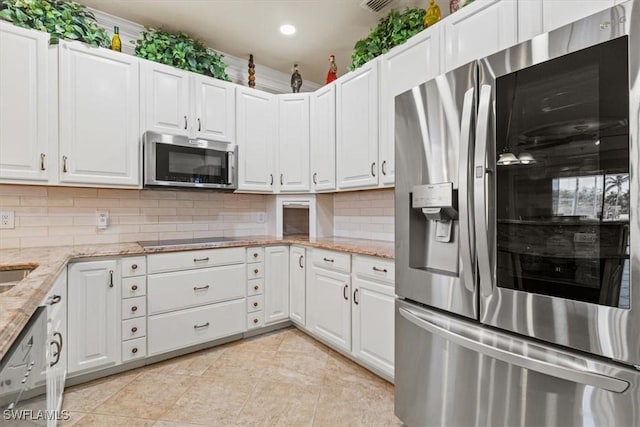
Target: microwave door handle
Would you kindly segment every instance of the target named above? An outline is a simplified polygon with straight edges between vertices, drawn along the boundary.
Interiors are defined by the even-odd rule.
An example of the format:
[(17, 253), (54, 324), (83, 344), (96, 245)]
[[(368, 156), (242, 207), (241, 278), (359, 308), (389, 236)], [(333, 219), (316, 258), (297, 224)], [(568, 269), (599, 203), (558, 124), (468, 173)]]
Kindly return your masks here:
[(473, 216), (470, 206), (469, 176), (470, 164), (470, 151), (473, 144), (473, 133), (471, 128), (473, 123), (474, 95), (474, 88), (470, 88), (465, 94), (463, 103), (460, 142), (460, 153), (458, 182), (459, 200), (459, 217), (461, 234), (460, 245), (460, 252), (462, 268), (462, 278), (466, 289), (471, 292), (475, 291), (473, 254), (472, 250), (474, 243), (474, 231), (472, 226)]
[(493, 171), (487, 167), (487, 150), (492, 88), (488, 85), (482, 85), (480, 89), (478, 113), (476, 131), (475, 162), (473, 171), (474, 181), (474, 216), (477, 248), (476, 248), (480, 288), (481, 294), (486, 297), (493, 293), (493, 284), (491, 260), (489, 241), (489, 230), (487, 210), (487, 199), (489, 195), (487, 189), (487, 176)]
[(227, 152), (227, 162), (228, 168), (227, 166), (228, 176), (227, 182), (229, 185), (233, 185), (234, 168), (233, 164), (234, 160), (234, 154), (231, 152)]
[(625, 380), (607, 375), (605, 372), (584, 369), (580, 367), (588, 364), (588, 360), (575, 362), (576, 357), (562, 354), (555, 351), (546, 352), (538, 351), (532, 351), (525, 342), (510, 343), (509, 350), (503, 349), (504, 345), (499, 347), (494, 344), (502, 339), (500, 335), (492, 336), (491, 332), (484, 330), (481, 335), (469, 333), (469, 329), (459, 325), (451, 324), (446, 328), (434, 323), (429, 315), (425, 317), (418, 312), (401, 307), (398, 314), (416, 326), (432, 334), (440, 337), (450, 342), (493, 359), (502, 361), (521, 368), (537, 372), (564, 380), (586, 385), (617, 393), (621, 393), (628, 389), (630, 384)]

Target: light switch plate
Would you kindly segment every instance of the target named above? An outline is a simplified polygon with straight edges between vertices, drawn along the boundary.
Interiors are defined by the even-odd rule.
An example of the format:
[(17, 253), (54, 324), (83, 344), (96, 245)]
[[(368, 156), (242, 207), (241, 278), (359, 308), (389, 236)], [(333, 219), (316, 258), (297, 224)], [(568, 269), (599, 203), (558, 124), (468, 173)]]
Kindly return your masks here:
[(14, 211), (1, 211), (0, 214), (0, 229), (14, 229), (15, 227), (15, 215)]
[(96, 227), (99, 229), (107, 229), (109, 225), (109, 212), (107, 211), (96, 211)]
[(258, 212), (257, 215), (257, 222), (262, 224), (266, 222), (266, 213), (264, 212)]

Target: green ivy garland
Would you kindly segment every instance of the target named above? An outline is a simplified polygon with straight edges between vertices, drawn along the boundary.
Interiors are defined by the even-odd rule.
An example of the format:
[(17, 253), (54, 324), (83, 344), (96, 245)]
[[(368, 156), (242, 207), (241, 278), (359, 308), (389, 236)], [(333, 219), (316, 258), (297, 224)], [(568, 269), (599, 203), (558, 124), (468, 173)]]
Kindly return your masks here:
[(135, 51), (136, 55), (142, 58), (223, 80), (230, 81), (226, 71), (227, 64), (222, 60), (223, 56), (203, 44), (200, 40), (196, 40), (184, 33), (180, 32), (173, 34), (161, 29), (153, 29), (146, 27), (140, 38), (135, 42), (136, 46)]
[(78, 40), (89, 44), (95, 47), (110, 47), (110, 37), (104, 30), (97, 25), (95, 16), (82, 5), (70, 0), (0, 0), (0, 19), (10, 22), (19, 27), (34, 29), (50, 33), (50, 44), (57, 44), (60, 39)]

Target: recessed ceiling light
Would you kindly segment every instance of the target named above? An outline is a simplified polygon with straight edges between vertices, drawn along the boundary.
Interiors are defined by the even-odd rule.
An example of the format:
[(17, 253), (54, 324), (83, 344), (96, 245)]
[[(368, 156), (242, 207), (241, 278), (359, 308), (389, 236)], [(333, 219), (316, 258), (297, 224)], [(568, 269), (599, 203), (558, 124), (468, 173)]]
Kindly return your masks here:
[(287, 24), (280, 26), (280, 32), (285, 35), (291, 35), (295, 34), (296, 30), (296, 29), (293, 25)]

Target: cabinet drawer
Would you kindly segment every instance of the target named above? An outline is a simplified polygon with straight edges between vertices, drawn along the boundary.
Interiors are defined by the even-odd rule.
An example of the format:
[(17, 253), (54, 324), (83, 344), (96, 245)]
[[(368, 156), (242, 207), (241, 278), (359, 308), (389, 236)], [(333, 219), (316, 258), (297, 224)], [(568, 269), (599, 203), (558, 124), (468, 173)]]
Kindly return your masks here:
[(391, 260), (373, 257), (359, 256), (360, 255), (354, 257), (354, 272), (359, 276), (365, 277), (388, 283), (393, 284), (395, 280), (395, 263)]
[(246, 249), (247, 253), (247, 262), (250, 263), (258, 262), (262, 262), (264, 258), (264, 248), (262, 247), (254, 247), (252, 248), (248, 248)]
[(249, 297), (247, 300), (247, 312), (251, 313), (252, 312), (258, 311), (263, 309), (264, 303), (264, 296), (262, 295), (257, 295), (255, 296)]
[(207, 306), (173, 312), (149, 317), (148, 322), (148, 339), (150, 356), (200, 343), (240, 333), (245, 330), (245, 323), (247, 318), (245, 300), (241, 299)]
[(245, 261), (245, 248), (239, 247), (238, 248), (216, 249), (167, 253), (147, 255), (148, 273), (155, 273), (189, 269), (244, 263)]
[(312, 261), (314, 265), (327, 269), (349, 273), (351, 270), (351, 255), (347, 253), (343, 253), (313, 248), (312, 251)]
[(263, 273), (264, 265), (263, 263), (256, 263), (252, 264), (247, 264), (247, 278), (250, 279), (254, 279), (261, 278), (263, 277)]
[(123, 342), (122, 345), (122, 361), (125, 362), (136, 359), (146, 357), (146, 338), (142, 337)]
[(122, 339), (123, 341), (137, 338), (146, 336), (146, 317), (141, 317), (139, 318), (135, 318), (122, 321)]
[(142, 276), (146, 274), (146, 260), (144, 256), (139, 257), (131, 257), (122, 259), (122, 277)]
[(247, 296), (249, 296), (258, 295), (263, 293), (263, 280), (261, 279), (256, 279), (254, 280), (249, 280), (247, 283)]
[(139, 277), (131, 277), (122, 279), (122, 298), (124, 299), (133, 297), (142, 296), (146, 295), (146, 276), (141, 276)]
[(138, 297), (126, 299), (122, 301), (122, 320), (133, 318), (141, 317), (146, 315), (146, 299), (143, 295), (142, 297)]
[(218, 267), (152, 275), (148, 275), (148, 297), (150, 314), (154, 314), (222, 301), (245, 297), (245, 264)]
[(262, 311), (259, 311), (248, 314), (247, 319), (247, 329), (249, 330), (261, 327), (264, 325), (264, 312)]

